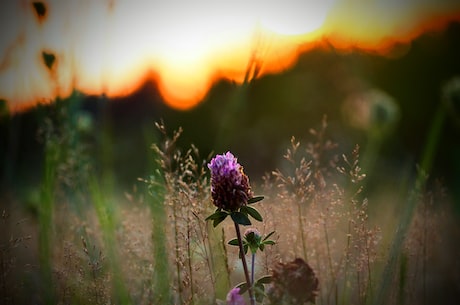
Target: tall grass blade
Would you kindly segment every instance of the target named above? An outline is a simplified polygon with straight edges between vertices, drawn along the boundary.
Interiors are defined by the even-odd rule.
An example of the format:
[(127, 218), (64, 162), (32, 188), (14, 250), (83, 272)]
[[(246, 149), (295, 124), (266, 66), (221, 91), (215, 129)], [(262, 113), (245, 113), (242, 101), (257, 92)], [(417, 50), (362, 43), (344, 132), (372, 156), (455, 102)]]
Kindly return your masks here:
[(57, 180), (56, 170), (59, 162), (59, 146), (51, 140), (46, 143), (45, 151), (44, 174), (41, 189), (38, 211), (39, 233), (39, 259), (43, 284), (45, 302), (48, 304), (54, 303), (52, 276), (52, 247), (53, 221), (53, 216), (55, 196), (55, 192), (54, 192)]
[(167, 304), (171, 299), (172, 294), (170, 282), (170, 274), (169, 257), (166, 232), (165, 228), (167, 225), (166, 221), (168, 218), (166, 214), (164, 203), (165, 197), (161, 186), (157, 186), (149, 191), (152, 196), (152, 200), (148, 200), (152, 214), (152, 232), (153, 254), (154, 266), (153, 291), (155, 291), (156, 296), (155, 301), (162, 304)]
[(128, 291), (124, 282), (123, 274), (120, 268), (121, 262), (118, 256), (117, 247), (117, 242), (115, 234), (116, 232), (116, 224), (113, 209), (106, 196), (101, 188), (101, 184), (94, 176), (90, 179), (89, 186), (91, 198), (94, 205), (101, 229), (103, 237), (110, 269), (112, 273), (113, 294), (115, 299), (115, 304), (132, 304)]
[(215, 292), (215, 297), (218, 299), (225, 299), (231, 285), (230, 280), (230, 274), (228, 266), (228, 262), (223, 230), (215, 230), (210, 222), (207, 222), (206, 227), (207, 228), (208, 240), (210, 248), (210, 253), (212, 264)]
[(384, 268), (381, 283), (375, 297), (373, 304), (376, 305), (384, 305), (388, 299), (391, 285), (395, 277), (395, 273), (397, 268), (397, 263), (400, 257), (401, 249), (403, 245), (407, 231), (412, 221), (412, 219), (418, 200), (418, 196), (424, 187), (428, 178), (428, 174), (431, 170), (438, 143), (439, 136), (442, 130), (443, 123), (446, 115), (444, 106), (440, 104), (431, 125), (426, 144), (424, 149), (419, 171), (412, 192), (409, 196), (409, 198), (405, 204), (405, 208), (402, 215), (390, 250), (388, 259)]

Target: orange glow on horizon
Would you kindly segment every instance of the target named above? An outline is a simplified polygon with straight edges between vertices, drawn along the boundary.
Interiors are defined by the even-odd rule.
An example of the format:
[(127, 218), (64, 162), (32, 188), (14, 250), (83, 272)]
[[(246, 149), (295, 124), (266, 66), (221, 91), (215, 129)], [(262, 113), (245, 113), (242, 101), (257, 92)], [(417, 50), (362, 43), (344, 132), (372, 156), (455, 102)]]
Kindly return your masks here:
[(447, 13), (441, 16), (432, 16), (419, 21), (416, 27), (411, 28), (398, 35), (386, 35), (382, 37), (378, 36), (371, 38), (358, 40), (354, 40), (348, 35), (341, 33), (336, 33), (332, 32), (326, 37), (329, 44), (334, 46), (335, 49), (347, 52), (349, 51), (358, 50), (371, 53), (375, 53), (383, 56), (396, 57), (401, 56), (400, 51), (399, 47), (403, 46), (406, 51), (410, 48), (409, 44), (413, 40), (424, 33), (429, 32), (441, 32), (451, 22), (460, 22), (460, 12), (456, 12), (452, 13)]
[[(408, 42), (426, 30), (440, 29), (452, 20), (460, 21), (460, 5), (447, 4), (440, 9), (432, 9), (439, 3), (434, 0), (424, 0), (423, 4), (412, 3), (401, 8), (389, 5), (386, 0), (366, 1), (341, 0), (313, 1), (278, 0), (270, 2), (255, 0), (249, 4), (239, 0), (224, 2), (202, 0), (188, 1), (172, 0), (167, 2), (125, 1), (54, 1), (43, 1), (46, 11), (44, 16), (39, 16), (30, 1), (8, 2), (0, 14), (0, 26), (8, 30), (0, 36), (0, 98), (6, 100), (11, 110), (18, 111), (29, 108), (37, 103), (50, 102), (56, 98), (69, 96), (74, 89), (93, 95), (105, 94), (110, 97), (125, 96), (132, 93), (148, 80), (154, 80), (166, 104), (178, 110), (188, 110), (203, 101), (211, 87), (220, 79), (228, 79), (242, 83), (251, 59), (260, 67), (259, 76), (269, 73), (278, 73), (293, 66), (301, 53), (326, 41), (340, 51), (359, 49), (384, 55), (390, 54), (395, 44)], [(43, 52), (51, 54), (54, 59), (48, 68), (44, 63)]]

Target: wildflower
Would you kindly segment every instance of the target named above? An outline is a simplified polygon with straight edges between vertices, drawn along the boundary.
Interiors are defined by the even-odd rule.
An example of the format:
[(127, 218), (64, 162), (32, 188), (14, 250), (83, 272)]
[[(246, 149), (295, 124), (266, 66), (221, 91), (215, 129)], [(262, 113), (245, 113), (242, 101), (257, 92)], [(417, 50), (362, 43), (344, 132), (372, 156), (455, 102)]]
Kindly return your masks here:
[[(254, 248), (245, 241), (243, 241), (240, 231), (239, 225), (251, 225), (248, 215), (259, 221), (263, 220), (259, 212), (254, 208), (247, 205), (263, 200), (263, 196), (253, 197), (249, 182), (249, 178), (244, 174), (242, 167), (232, 153), (228, 152), (226, 154), (218, 155), (212, 159), (208, 166), (211, 171), (211, 193), (213, 204), (218, 208), (215, 212), (206, 218), (206, 221), (212, 220), (214, 228), (228, 216), (232, 217), (238, 237), (228, 243), (238, 246), (243, 267), (246, 279), (245, 285), (248, 290), (251, 305), (255, 305), (256, 299), (253, 289), (254, 280), (253, 276), (254, 272), (254, 265), (255, 253), (260, 243), (260, 232), (256, 241), (254, 230), (248, 233), (248, 236), (252, 236), (254, 243)], [(241, 288), (236, 288), (231, 290), (227, 296), (227, 304), (235, 304), (239, 305), (244, 304), (244, 300), (239, 294)], [(252, 276), (250, 279), (246, 261), (245, 254), (250, 245), (253, 253)], [(263, 282), (258, 287), (263, 286)]]
[(272, 279), (272, 285), (267, 294), (271, 304), (303, 304), (307, 302), (315, 303), (315, 299), (318, 293), (318, 281), (312, 268), (301, 258), (297, 258), (293, 261), (285, 264), (281, 263), (278, 263), (273, 270)]
[(228, 152), (226, 154), (218, 155), (212, 159), (208, 166), (211, 171), (211, 192), (213, 204), (220, 209), (231, 212), (239, 210), (243, 206), (247, 205), (248, 200), (252, 198), (252, 194), (249, 182), (249, 178), (244, 174), (242, 167), (232, 153)]
[(227, 300), (227, 305), (246, 305), (245, 301), (242, 295), (240, 295), (240, 288), (236, 287), (236, 288), (231, 289), (227, 295), (226, 302)]

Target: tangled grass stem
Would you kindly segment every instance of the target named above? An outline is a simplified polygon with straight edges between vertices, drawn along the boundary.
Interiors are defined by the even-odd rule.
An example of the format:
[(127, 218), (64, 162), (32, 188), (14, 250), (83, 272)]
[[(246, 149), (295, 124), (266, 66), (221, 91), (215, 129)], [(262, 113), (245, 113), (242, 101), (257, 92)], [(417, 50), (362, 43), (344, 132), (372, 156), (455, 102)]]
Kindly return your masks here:
[(303, 256), (308, 262), (308, 254), (306, 244), (306, 240), (304, 230), (304, 225), (302, 215), (302, 205), (299, 201), (297, 202), (298, 206), (298, 217), (300, 236), (302, 244)]

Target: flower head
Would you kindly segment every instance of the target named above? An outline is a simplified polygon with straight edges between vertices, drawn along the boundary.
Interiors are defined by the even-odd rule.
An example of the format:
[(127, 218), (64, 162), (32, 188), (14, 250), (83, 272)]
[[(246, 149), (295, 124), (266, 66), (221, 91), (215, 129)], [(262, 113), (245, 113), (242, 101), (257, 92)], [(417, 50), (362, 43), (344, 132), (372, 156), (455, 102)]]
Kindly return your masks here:
[(252, 197), (252, 194), (249, 182), (249, 178), (244, 174), (242, 167), (232, 153), (228, 152), (226, 154), (218, 155), (212, 159), (208, 166), (211, 171), (211, 192), (213, 204), (219, 208), (231, 212), (236, 211), (244, 205), (246, 205), (248, 200)]
[(231, 289), (227, 295), (226, 302), (227, 300), (227, 305), (246, 305), (245, 301), (242, 295), (240, 295), (240, 288), (236, 287), (238, 288), (235, 288)]

